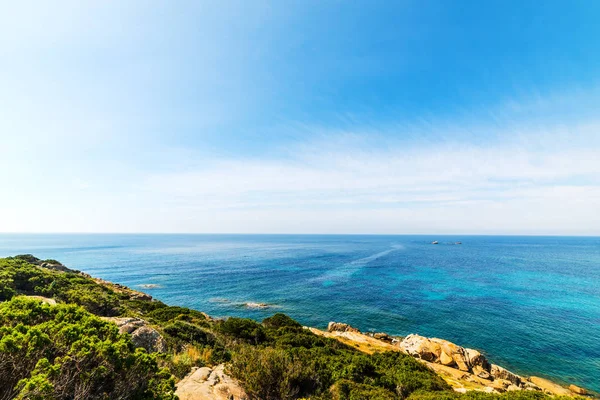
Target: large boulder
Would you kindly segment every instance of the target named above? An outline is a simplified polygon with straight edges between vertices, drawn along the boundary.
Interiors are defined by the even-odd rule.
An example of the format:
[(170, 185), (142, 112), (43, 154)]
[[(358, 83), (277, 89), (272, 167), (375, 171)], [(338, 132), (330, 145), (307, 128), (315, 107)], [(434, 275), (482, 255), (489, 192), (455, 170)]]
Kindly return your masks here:
[(357, 329), (345, 323), (331, 322), (329, 322), (328, 327), (328, 332), (352, 332), (359, 333), (361, 332)]
[(167, 348), (165, 340), (158, 331), (148, 325), (146, 321), (138, 318), (116, 317), (101, 317), (105, 320), (116, 324), (119, 328), (119, 332), (123, 334), (131, 334), (131, 340), (136, 347), (143, 347), (149, 352), (166, 352)]
[(464, 348), (446, 340), (435, 338), (429, 340), (434, 343), (439, 344), (441, 351), (438, 357), (441, 363), (443, 353), (443, 358), (446, 360), (452, 359), (451, 363), (444, 365), (450, 365), (455, 364), (459, 370), (469, 372), (470, 368), (469, 361)]
[(165, 352), (167, 348), (166, 343), (164, 339), (159, 332), (152, 328), (148, 326), (142, 326), (131, 333), (131, 337), (132, 341), (136, 347), (141, 347), (145, 348), (149, 352)]
[(487, 359), (478, 351), (473, 349), (465, 348), (466, 355), (468, 360), (468, 362), (471, 368), (478, 366), (483, 370), (489, 372), (491, 368), (491, 365)]
[(439, 363), (441, 363), (443, 365), (452, 366), (455, 362), (452, 356), (448, 355), (446, 352), (442, 351), (439, 358)]
[(475, 350), (464, 348), (446, 340), (435, 338), (429, 338), (413, 334), (405, 337), (400, 344), (400, 348), (412, 356), (428, 361), (456, 368), (465, 372), (472, 372), (476, 375), (484, 379), (490, 379), (489, 373), (491, 365), (481, 353)]
[(221, 364), (213, 368), (205, 367), (192, 369), (191, 373), (178, 383), (176, 393), (180, 400), (246, 400), (249, 398), (238, 382), (225, 373), (224, 365)]
[(587, 390), (578, 386), (572, 384), (569, 386), (569, 390), (576, 394), (580, 395), (584, 395), (584, 396), (588, 394)]
[(386, 333), (378, 332), (380, 333), (374, 333), (373, 336), (376, 339), (384, 341), (390, 343), (392, 343), (394, 339), (389, 335)]
[(432, 362), (436, 362), (439, 360), (442, 350), (440, 345), (425, 337), (416, 334), (412, 334), (405, 337), (400, 344), (400, 348), (410, 355), (417, 358)]

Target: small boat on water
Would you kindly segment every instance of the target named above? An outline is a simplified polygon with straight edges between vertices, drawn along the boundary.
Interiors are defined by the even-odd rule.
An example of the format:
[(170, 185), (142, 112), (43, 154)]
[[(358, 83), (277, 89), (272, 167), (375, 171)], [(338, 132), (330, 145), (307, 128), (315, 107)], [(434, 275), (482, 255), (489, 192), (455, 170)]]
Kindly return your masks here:
[(457, 245), (461, 245), (463, 243), (459, 241), (454, 243)]
[(438, 241), (434, 241), (430, 244), (439, 244), (439, 242)]

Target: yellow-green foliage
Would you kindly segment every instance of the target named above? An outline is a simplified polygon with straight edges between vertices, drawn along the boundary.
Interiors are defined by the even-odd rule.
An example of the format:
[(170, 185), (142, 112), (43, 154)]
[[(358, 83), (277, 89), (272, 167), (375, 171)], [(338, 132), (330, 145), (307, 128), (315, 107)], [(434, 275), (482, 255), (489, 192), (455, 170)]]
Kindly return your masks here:
[(35, 299), (16, 297), (7, 302), (0, 303), (0, 373), (0, 398), (35, 399), (102, 399), (118, 397), (124, 399), (174, 399), (174, 382), (169, 372), (159, 368), (155, 355), (148, 354), (142, 349), (135, 349), (128, 336), (119, 334), (115, 325), (104, 321), (76, 305), (60, 305), (52, 306)]
[(180, 379), (184, 377), (189, 372), (192, 367), (201, 367), (210, 362), (210, 358), (211, 352), (210, 348), (199, 348), (189, 344), (188, 346), (184, 347), (182, 351), (173, 354), (170, 360), (169, 368), (176, 377)]

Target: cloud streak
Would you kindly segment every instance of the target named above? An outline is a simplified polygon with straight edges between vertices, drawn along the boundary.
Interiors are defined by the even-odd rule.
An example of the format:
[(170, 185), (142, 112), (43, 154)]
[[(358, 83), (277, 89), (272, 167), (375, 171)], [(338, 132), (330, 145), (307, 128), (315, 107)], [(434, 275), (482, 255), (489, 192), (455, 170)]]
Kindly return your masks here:
[[(554, 187), (597, 187), (600, 183), (600, 165), (597, 148), (578, 148), (562, 149), (554, 144), (561, 136), (560, 132), (545, 136), (532, 150), (522, 145), (523, 135), (516, 141), (509, 138), (499, 145), (477, 146), (468, 143), (450, 142), (439, 144), (435, 141), (381, 149), (358, 148), (353, 146), (336, 146), (335, 150), (322, 141), (314, 145), (303, 144), (293, 158), (281, 160), (239, 159), (205, 160), (205, 167), (195, 170), (156, 174), (148, 176), (141, 187), (155, 194), (168, 193), (171, 198), (184, 203), (200, 203), (212, 208), (329, 206), (337, 204), (349, 206), (422, 206), (428, 204), (448, 204), (490, 200), (505, 201), (523, 196), (534, 197)], [(590, 125), (579, 131), (581, 135), (593, 135), (600, 130), (600, 125)], [(344, 142), (338, 137), (330, 139), (332, 143)]]

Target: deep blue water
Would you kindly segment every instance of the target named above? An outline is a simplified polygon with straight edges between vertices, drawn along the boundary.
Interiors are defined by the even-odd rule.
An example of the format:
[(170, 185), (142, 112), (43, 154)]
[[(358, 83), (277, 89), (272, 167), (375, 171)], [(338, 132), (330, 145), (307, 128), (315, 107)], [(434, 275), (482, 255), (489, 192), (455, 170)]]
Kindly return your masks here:
[[(600, 391), (600, 238), (596, 237), (412, 236), (262, 235), (11, 235), (0, 235), (0, 257), (29, 252), (41, 258), (54, 258), (73, 268), (138, 289), (143, 284), (158, 284), (156, 289), (142, 289), (168, 304), (192, 307), (216, 316), (242, 316), (260, 320), (278, 311), (285, 312), (306, 325), (324, 327), (332, 320), (346, 322), (365, 331), (374, 330), (399, 335), (413, 333), (444, 338), (465, 346), (483, 350), (492, 361), (520, 373), (549, 377)], [(248, 302), (263, 302), (274, 306), (269, 309), (248, 309), (242, 305)], [(429, 243), (439, 239), (439, 246)], [(462, 245), (450, 244), (462, 240)]]

